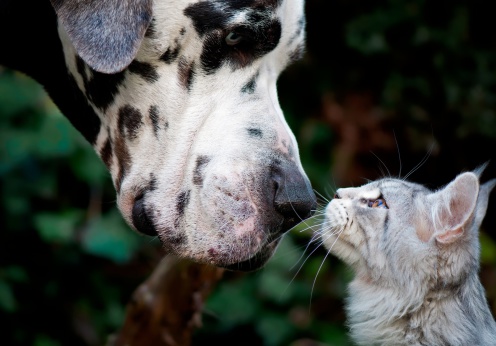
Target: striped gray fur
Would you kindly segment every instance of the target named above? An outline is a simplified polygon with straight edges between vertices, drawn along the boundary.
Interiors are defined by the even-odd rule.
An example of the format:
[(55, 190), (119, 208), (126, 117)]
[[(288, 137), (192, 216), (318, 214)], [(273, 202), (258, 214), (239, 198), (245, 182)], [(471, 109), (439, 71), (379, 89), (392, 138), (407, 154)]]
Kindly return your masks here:
[(460, 174), (445, 187), (432, 191), (421, 185), (400, 179), (385, 178), (354, 188), (338, 189), (334, 199), (326, 206), (324, 224), (318, 233), (326, 249), (353, 268), (355, 276), (348, 288), (346, 311), (351, 337), (358, 345), (438, 345), (465, 345), (496, 346), (496, 325), (486, 299), (484, 289), (479, 279), (480, 258), (479, 229), (486, 212), (490, 192), (496, 184), (496, 178), (481, 185), (479, 180), (485, 165), (473, 171)]

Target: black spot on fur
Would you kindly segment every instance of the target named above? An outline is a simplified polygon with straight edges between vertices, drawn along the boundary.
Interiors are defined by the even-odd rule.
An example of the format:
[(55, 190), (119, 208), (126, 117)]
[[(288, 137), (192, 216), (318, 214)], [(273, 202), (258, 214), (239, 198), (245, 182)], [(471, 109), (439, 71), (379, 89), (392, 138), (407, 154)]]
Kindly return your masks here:
[(159, 78), (159, 76), (155, 69), (151, 64), (137, 61), (138, 60), (134, 60), (129, 66), (128, 68), (131, 73), (134, 73), (139, 75), (148, 82), (151, 83), (156, 82)]
[(186, 33), (186, 29), (184, 26), (182, 29), (181, 27), (180, 34), (182, 36)]
[(229, 20), (233, 18), (240, 10), (251, 9), (261, 12), (265, 12), (272, 13), (275, 7), (279, 6), (281, 0), (230, 0), (222, 2), (222, 8), (220, 8), (212, 2), (204, 1), (192, 4), (183, 11), (185, 15), (193, 19), (193, 23), (196, 30), (200, 36), (204, 36), (208, 32), (217, 28), (221, 28), (227, 24)]
[(298, 20), (296, 29), (294, 33), (291, 37), (288, 43), (288, 45), (292, 45), (294, 42), (296, 40), (300, 38), (305, 28), (306, 22), (305, 17), (303, 16)]
[(262, 138), (263, 134), (261, 129), (257, 128), (248, 128), (247, 131), (250, 136), (251, 137), (258, 138)]
[(289, 62), (295, 62), (303, 58), (305, 51), (305, 45), (302, 43), (295, 48), (295, 49), (289, 53)]
[(80, 57), (77, 57), (76, 65), (77, 64), (79, 73), (82, 73), (86, 91), (86, 96), (95, 106), (104, 111), (106, 110), (113, 101), (115, 96), (118, 92), (118, 88), (124, 81), (126, 70), (113, 74), (104, 74), (91, 69), (92, 76), (87, 76), (87, 79), (85, 80), (86, 73), (84, 67), (86, 66)]
[(203, 171), (205, 166), (206, 166), (211, 159), (211, 158), (205, 155), (201, 155), (197, 157), (196, 161), (196, 165), (193, 174), (193, 183), (198, 186), (200, 186), (203, 184), (204, 176), (203, 178), (204, 173)]
[(172, 49), (170, 46), (162, 55), (161, 54), (160, 60), (164, 61), (165, 63), (169, 64), (176, 60), (177, 59), (180, 47), (178, 46)]
[(189, 63), (183, 58), (181, 58), (178, 65), (179, 71), (179, 79), (182, 85), (189, 91), (191, 88), (194, 76), (194, 62), (189, 62)]
[(150, 38), (156, 38), (155, 20), (155, 18), (152, 18), (148, 27), (145, 33), (145, 37)]
[(117, 193), (120, 193), (121, 184), (127, 173), (131, 165), (131, 157), (128, 150), (127, 146), (123, 137), (116, 133), (114, 149), (114, 153), (117, 159), (118, 163), (119, 169), (115, 182), (115, 186)]
[(387, 232), (389, 228), (389, 213), (386, 213), (384, 221), (384, 227), (383, 225), (384, 233), (385, 234), (387, 234)]
[(295, 153), (292, 145), (289, 145), (287, 149), (288, 151), (288, 156), (289, 158), (293, 158), (295, 157)]
[[(225, 63), (229, 64), (234, 69), (245, 67), (256, 59), (274, 49), (279, 42), (281, 35), (281, 25), (279, 21), (273, 18), (273, 6), (277, 5), (278, 1), (235, 0), (223, 3), (222, 9), (207, 1), (196, 3), (185, 9), (184, 13), (193, 20), (193, 25), (200, 36), (205, 38), (201, 56), (201, 66), (208, 73), (212, 73)], [(228, 46), (224, 38), (233, 31), (244, 37), (242, 41), (234, 46)], [(229, 23), (241, 9), (248, 9), (245, 22), (233, 24)]]
[(188, 191), (185, 191), (181, 192), (177, 198), (176, 203), (176, 209), (179, 216), (180, 218), (184, 213), (185, 209), (189, 202), (190, 193), (189, 189)]
[(257, 74), (254, 76), (242, 87), (241, 92), (244, 93), (253, 94), (255, 90), (256, 86), (256, 79), (258, 75), (258, 71)]
[(181, 233), (175, 232), (169, 228), (165, 228), (162, 232), (162, 237), (164, 240), (164, 245), (167, 246), (174, 248), (177, 248), (184, 244), (186, 240), (186, 238), (185, 234)]
[(79, 88), (75, 80), (71, 74), (67, 75), (68, 87), (66, 96), (60, 99), (58, 103), (58, 106), (64, 113), (75, 128), (85, 137), (87, 141), (93, 145), (95, 145), (101, 126), (101, 120), (87, 101), (87, 96), (85, 96)]
[(150, 179), (148, 184), (147, 191), (152, 191), (156, 189), (156, 183), (157, 183), (155, 175), (152, 173), (150, 173)]
[(118, 127), (121, 135), (125, 136), (127, 130), (127, 137), (132, 140), (136, 138), (139, 130), (142, 124), (142, 116), (139, 110), (129, 105), (125, 105), (119, 109)]
[(159, 121), (159, 115), (158, 106), (154, 105), (151, 105), (149, 109), (149, 116), (152, 122), (153, 127), (155, 136), (157, 136), (157, 133), (160, 128)]
[(108, 137), (105, 142), (100, 151), (100, 156), (105, 165), (109, 168), (111, 167), (113, 153), (112, 150), (112, 142), (110, 138), (111, 137)]
[(78, 72), (81, 76), (83, 80), (83, 81), (85, 85), (88, 81), (88, 77), (86, 69), (86, 65), (82, 59), (77, 56), (75, 57), (76, 63), (76, 67)]
[(189, 17), (193, 20), (193, 24), (198, 34), (202, 37), (208, 32), (214, 30), (212, 29), (220, 28), (226, 25), (229, 18), (232, 14), (223, 11), (217, 8), (214, 3), (207, 1), (202, 1), (191, 5), (184, 10), (184, 14)]

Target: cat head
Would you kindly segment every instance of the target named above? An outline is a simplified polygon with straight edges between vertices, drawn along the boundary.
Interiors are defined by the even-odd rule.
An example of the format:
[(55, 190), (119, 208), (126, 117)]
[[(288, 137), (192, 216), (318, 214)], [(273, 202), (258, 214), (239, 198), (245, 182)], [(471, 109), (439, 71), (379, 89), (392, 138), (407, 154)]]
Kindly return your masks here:
[(432, 286), (454, 285), (471, 271), (478, 269), (479, 261), (479, 251), (478, 230), (486, 212), (490, 192), (496, 184), (496, 179), (481, 185), (479, 179), (486, 164), (473, 171), (460, 174), (443, 188), (433, 191), (419, 184), (400, 179), (384, 178), (356, 188), (346, 188), (338, 189), (334, 197), (326, 207), (324, 224), (320, 233), (323, 244), (332, 253), (354, 268), (356, 274), (364, 279), (383, 285), (406, 286), (428, 283)]

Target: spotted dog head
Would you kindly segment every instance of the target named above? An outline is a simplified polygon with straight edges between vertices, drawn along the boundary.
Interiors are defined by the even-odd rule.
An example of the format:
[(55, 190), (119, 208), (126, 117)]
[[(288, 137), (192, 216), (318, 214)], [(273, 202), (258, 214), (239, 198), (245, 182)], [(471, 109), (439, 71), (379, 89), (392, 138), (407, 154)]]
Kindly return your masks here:
[(93, 134), (86, 134), (110, 171), (117, 193), (118, 206), (129, 225), (139, 232), (158, 236), (166, 248), (179, 256), (238, 270), (256, 270), (269, 259), (283, 234), (301, 220), (310, 216), (316, 205), (315, 197), (300, 163), (296, 141), (285, 120), (278, 102), (276, 83), (278, 76), (286, 66), (301, 55), (304, 45), (304, 17), (302, 0), (149, 0), (52, 1), (59, 17), (59, 32), (69, 73), (97, 116)]

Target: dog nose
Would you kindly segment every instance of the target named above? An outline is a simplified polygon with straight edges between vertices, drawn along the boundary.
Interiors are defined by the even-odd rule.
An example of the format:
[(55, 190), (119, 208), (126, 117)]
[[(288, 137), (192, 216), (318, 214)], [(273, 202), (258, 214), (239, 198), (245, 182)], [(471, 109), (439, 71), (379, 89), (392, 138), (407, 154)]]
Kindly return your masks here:
[(151, 236), (157, 236), (157, 232), (155, 228), (153, 223), (148, 215), (144, 204), (145, 202), (145, 194), (140, 194), (135, 200), (133, 207), (132, 214), (132, 221), (137, 231), (143, 234)]
[(275, 186), (274, 205), (275, 210), (283, 216), (284, 220), (281, 232), (286, 232), (294, 226), (305, 219), (313, 215), (317, 207), (317, 201), (308, 178), (302, 174), (299, 168), (294, 164), (289, 161), (275, 167), (272, 178)]

